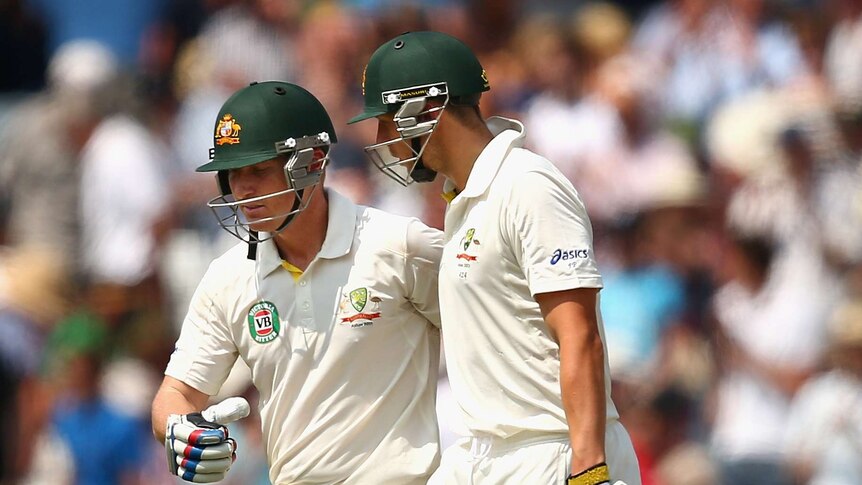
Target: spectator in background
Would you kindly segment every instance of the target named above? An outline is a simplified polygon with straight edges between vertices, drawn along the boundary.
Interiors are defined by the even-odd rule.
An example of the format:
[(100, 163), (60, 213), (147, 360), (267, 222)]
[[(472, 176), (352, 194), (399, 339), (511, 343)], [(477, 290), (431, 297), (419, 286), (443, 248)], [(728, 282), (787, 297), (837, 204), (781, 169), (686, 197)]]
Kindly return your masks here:
[[(50, 430), (68, 451), (72, 459), (72, 475), (70, 483), (93, 485), (143, 485), (148, 482), (139, 474), (143, 461), (143, 449), (151, 438), (146, 421), (136, 420), (108, 404), (100, 392), (100, 382), (104, 363), (109, 351), (109, 332), (103, 322), (86, 313), (78, 313), (61, 322), (51, 337), (50, 349), (52, 377), (57, 385), (57, 393)], [(51, 453), (49, 449), (41, 453)]]
[(646, 375), (656, 376), (660, 365), (664, 337), (669, 327), (677, 323), (684, 307), (684, 292), (681, 279), (667, 266), (653, 259), (649, 253), (649, 222), (645, 214), (638, 214), (627, 220), (619, 220), (612, 230), (612, 241), (609, 237), (605, 242), (616, 246), (619, 266), (607, 271), (601, 301), (601, 309), (608, 339), (608, 358), (614, 379), (637, 387), (656, 384), (655, 379), (644, 381)]
[(838, 0), (834, 2), (836, 6), (837, 21), (830, 33), (825, 55), (825, 71), (832, 87), (838, 104), (862, 109), (862, 58), (859, 54), (862, 50), (862, 0)]
[(131, 67), (138, 63), (142, 39), (147, 30), (153, 26), (168, 0), (126, 0), (119, 2), (112, 0), (80, 0), (72, 2), (63, 0), (25, 0), (28, 8), (44, 19), (48, 34), (48, 52), (53, 55), (64, 44), (85, 39), (91, 40), (106, 46), (111, 53), (116, 56), (125, 67)]
[[(90, 296), (115, 306), (105, 317), (113, 323), (128, 314), (161, 306), (162, 297), (156, 274), (160, 243), (159, 224), (170, 201), (169, 180), (167, 176), (167, 150), (143, 122), (133, 114), (130, 87), (118, 75), (104, 84), (98, 95), (110, 105), (88, 138), (79, 155), (79, 215), (81, 235), (80, 264)], [(100, 58), (108, 66), (116, 70), (116, 61), (107, 49), (96, 44), (85, 44), (89, 56)]]
[(785, 445), (789, 462), (798, 483), (813, 485), (854, 485), (862, 483), (862, 300), (846, 302), (837, 308), (829, 322), (829, 369), (824, 373), (811, 379), (799, 392), (794, 399), (789, 418)]
[[(362, 31), (367, 25), (366, 20), (336, 2), (319, 2), (307, 10), (297, 36), (296, 56), (303, 69), (297, 74), (304, 84), (314, 86), (322, 104), (326, 105), (335, 126), (344, 125), (349, 118), (360, 107), (351, 89), (356, 84), (353, 75), (358, 66), (368, 34)], [(333, 147), (333, 162), (327, 170), (327, 184), (356, 203), (378, 205), (379, 201), (375, 189), (380, 178), (378, 172), (370, 171), (358, 131), (346, 130), (344, 136), (340, 137), (338, 145)], [(392, 15), (410, 10), (408, 5), (392, 9)], [(324, 29), (330, 32), (325, 36), (319, 35)], [(402, 18), (405, 29), (409, 20)]]
[[(798, 224), (808, 224), (814, 244), (818, 246), (825, 261), (833, 271), (842, 272), (855, 263), (862, 261), (862, 213), (859, 209), (859, 201), (862, 196), (862, 175), (859, 158), (853, 156), (852, 150), (830, 150), (827, 155), (818, 152), (812, 145), (809, 134), (802, 126), (790, 126), (781, 134), (780, 143), (787, 162), (787, 170), (798, 199), (795, 207), (789, 204), (784, 205), (780, 210), (791, 212), (805, 221)], [(856, 129), (856, 144), (862, 139), (862, 108), (859, 113), (847, 112), (839, 113), (839, 124), (851, 130)]]
[(49, 393), (41, 378), (46, 340), (56, 322), (68, 308), (69, 282), (56, 252), (42, 247), (21, 247), (4, 250), (0, 259), (0, 432), (6, 443), (0, 447), (0, 485), (15, 484), (30, 470), (36, 438), (47, 423), (50, 404)]
[(717, 470), (708, 457), (707, 450), (693, 439), (693, 422), (692, 416), (696, 411), (695, 403), (688, 395), (686, 391), (674, 386), (668, 386), (643, 397), (631, 410), (627, 418), (627, 426), (631, 429), (637, 452), (644, 485), (715, 485), (717, 478)]
[[(587, 56), (559, 21), (551, 17), (535, 17), (524, 22), (518, 32), (518, 45), (534, 94), (525, 108), (525, 121), (531, 128), (527, 133), (528, 143), (539, 153), (555, 161), (559, 169), (573, 181), (578, 181), (579, 171), (590, 153), (602, 151), (616, 142), (618, 117), (614, 109), (587, 90), (601, 60), (598, 55)], [(613, 23), (611, 30), (626, 31), (628, 25), (622, 14), (608, 6), (610, 20), (601, 18), (595, 20)], [(592, 38), (601, 27), (593, 27), (590, 31), (578, 34), (579, 40), (598, 50), (607, 50), (611, 47), (597, 47), (601, 42)], [(555, 59), (555, 69), (548, 69), (545, 59)], [(589, 16), (589, 12), (581, 11), (580, 18)]]
[[(90, 41), (81, 41), (63, 46), (50, 60), (48, 89), (25, 102), (9, 115), (0, 137), (0, 197), (5, 198), (8, 211), (6, 236), (8, 244), (27, 244), (48, 245), (62, 255), (63, 264), (75, 266), (80, 256), (79, 183), (80, 177), (79, 157), (91, 134), (108, 109), (102, 90), (116, 74), (112, 56), (102, 47)], [(82, 268), (69, 268), (77, 272)]]
[(723, 2), (706, 2), (702, 0), (678, 0), (658, 5), (644, 21), (634, 43), (636, 51), (652, 61), (648, 65), (653, 74), (658, 74), (658, 85), (661, 89), (660, 100), (664, 117), (697, 125), (708, 117), (718, 104), (759, 86), (783, 86), (805, 71), (802, 56), (793, 32), (783, 23), (775, 21), (768, 10), (765, 0), (727, 0)]
[[(255, 80), (292, 80), (296, 78), (298, 21), (299, 2), (295, 0), (278, 1), (262, 0), (242, 1), (230, 0), (225, 7), (217, 11), (204, 23), (198, 36), (187, 44), (178, 56), (175, 89), (182, 101), (176, 119), (172, 142), (180, 163), (178, 171), (191, 173), (201, 162), (200, 153), (205, 153), (212, 143), (212, 134), (207, 130), (200, 130), (199, 126), (209, 126), (223, 100), (236, 90)], [(212, 185), (208, 177), (205, 183)]]
[(711, 440), (715, 455), (720, 460), (722, 483), (729, 485), (780, 485), (793, 483), (784, 465), (783, 435), (787, 422), (790, 403), (794, 395), (818, 365), (825, 347), (824, 316), (832, 303), (818, 286), (787, 277), (775, 269), (773, 258), (777, 248), (769, 237), (745, 233), (737, 235), (728, 250), (726, 267), (729, 271), (729, 280), (716, 293), (713, 300), (717, 351), (720, 372), (715, 389), (715, 412)]
[(662, 197), (660, 190), (666, 178), (696, 176), (696, 162), (682, 139), (657, 124), (653, 107), (653, 87), (648, 74), (633, 55), (623, 55), (607, 61), (596, 74), (595, 97), (613, 111), (614, 117), (612, 139), (588, 152), (580, 165), (566, 175), (579, 182), (580, 192), (593, 217), (600, 223), (606, 223), (616, 218), (637, 212), (651, 205)]
[(651, 75), (660, 80), (658, 84), (663, 87), (659, 96), (660, 107), (663, 117), (673, 121), (697, 122), (705, 117), (707, 112), (714, 104), (719, 81), (714, 63), (716, 54), (709, 25), (710, 13), (715, 3), (708, 0), (671, 0), (657, 3), (639, 24), (632, 41), (632, 49), (646, 64)]

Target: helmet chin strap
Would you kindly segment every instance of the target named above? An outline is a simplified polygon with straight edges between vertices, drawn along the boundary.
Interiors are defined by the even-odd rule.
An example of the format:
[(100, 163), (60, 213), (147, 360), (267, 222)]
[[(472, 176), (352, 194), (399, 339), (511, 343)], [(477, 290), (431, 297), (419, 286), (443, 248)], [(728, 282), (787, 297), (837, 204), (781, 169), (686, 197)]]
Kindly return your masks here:
[[(296, 210), (299, 206), (301, 201), (304, 197), (305, 188), (297, 191), (298, 196), (294, 197), (294, 201), (290, 211), (291, 213), (286, 216), (285, 219), (275, 231), (277, 233), (286, 228), (297, 214)], [(251, 237), (250, 238), (247, 256), (247, 259), (252, 260), (256, 259), (258, 241), (256, 242), (258, 231), (249, 231)]]
[[(424, 183), (432, 182), (436, 178), (437, 172), (425, 166), (422, 160), (422, 157), (419, 157), (409, 175), (415, 182)], [(411, 146), (415, 153), (421, 153), (422, 145), (418, 138), (411, 139)]]

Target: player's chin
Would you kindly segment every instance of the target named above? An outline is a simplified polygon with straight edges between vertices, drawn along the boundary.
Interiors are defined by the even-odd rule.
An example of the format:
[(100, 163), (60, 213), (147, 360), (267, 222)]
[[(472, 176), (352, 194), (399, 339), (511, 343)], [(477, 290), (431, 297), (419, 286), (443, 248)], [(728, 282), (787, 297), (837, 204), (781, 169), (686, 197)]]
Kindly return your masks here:
[(248, 226), (251, 231), (260, 232), (273, 232), (277, 231), (280, 224), (280, 221), (269, 221), (257, 222), (251, 221), (253, 222), (249, 222)]

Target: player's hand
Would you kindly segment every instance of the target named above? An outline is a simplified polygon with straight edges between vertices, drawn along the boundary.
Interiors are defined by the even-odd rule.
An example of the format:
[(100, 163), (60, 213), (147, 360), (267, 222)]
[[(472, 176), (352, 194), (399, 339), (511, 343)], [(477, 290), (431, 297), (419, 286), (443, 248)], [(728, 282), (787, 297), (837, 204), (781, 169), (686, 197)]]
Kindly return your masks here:
[(249, 406), (245, 399), (236, 397), (227, 399), (199, 413), (192, 413), (184, 415), (170, 415), (167, 421), (165, 444), (169, 471), (187, 481), (197, 483), (211, 483), (223, 480), (236, 457), (237, 444), (228, 434), (228, 429), (223, 425), (249, 415)]
[[(564, 485), (610, 485), (610, 476), (608, 467), (606, 463), (601, 463), (577, 473), (573, 473), (568, 476)], [(618, 481), (613, 485), (626, 485), (622, 482)]]

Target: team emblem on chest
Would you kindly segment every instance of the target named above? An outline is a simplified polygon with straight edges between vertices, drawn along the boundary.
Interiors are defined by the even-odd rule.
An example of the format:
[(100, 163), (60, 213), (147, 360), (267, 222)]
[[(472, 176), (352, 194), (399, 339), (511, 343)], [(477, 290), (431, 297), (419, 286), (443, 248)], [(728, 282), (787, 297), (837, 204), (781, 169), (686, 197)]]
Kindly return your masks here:
[(458, 275), (459, 279), (466, 279), (468, 275), (468, 271), (472, 262), (477, 262), (476, 247), (480, 246), (480, 242), (475, 236), (476, 228), (469, 228), (459, 242), (455, 256)]
[(367, 326), (372, 324), (373, 320), (380, 317), (379, 305), (382, 299), (376, 296), (369, 296), (369, 290), (365, 287), (361, 287), (353, 290), (346, 294), (342, 294), (341, 301), (339, 307), (340, 324), (355, 327)]
[(475, 261), (477, 260), (477, 256), (468, 254), (468, 250), (471, 246), (475, 247), (480, 245), (479, 240), (475, 238), (475, 229), (470, 227), (466, 232), (464, 237), (460, 241), (459, 247), (464, 249), (456, 255), (456, 259), (468, 262)]
[(280, 331), (280, 322), (276, 306), (270, 302), (266, 301), (262, 301), (252, 306), (248, 313), (248, 324), (250, 333), (253, 339), (259, 343), (268, 343), (274, 340), (278, 335)]

